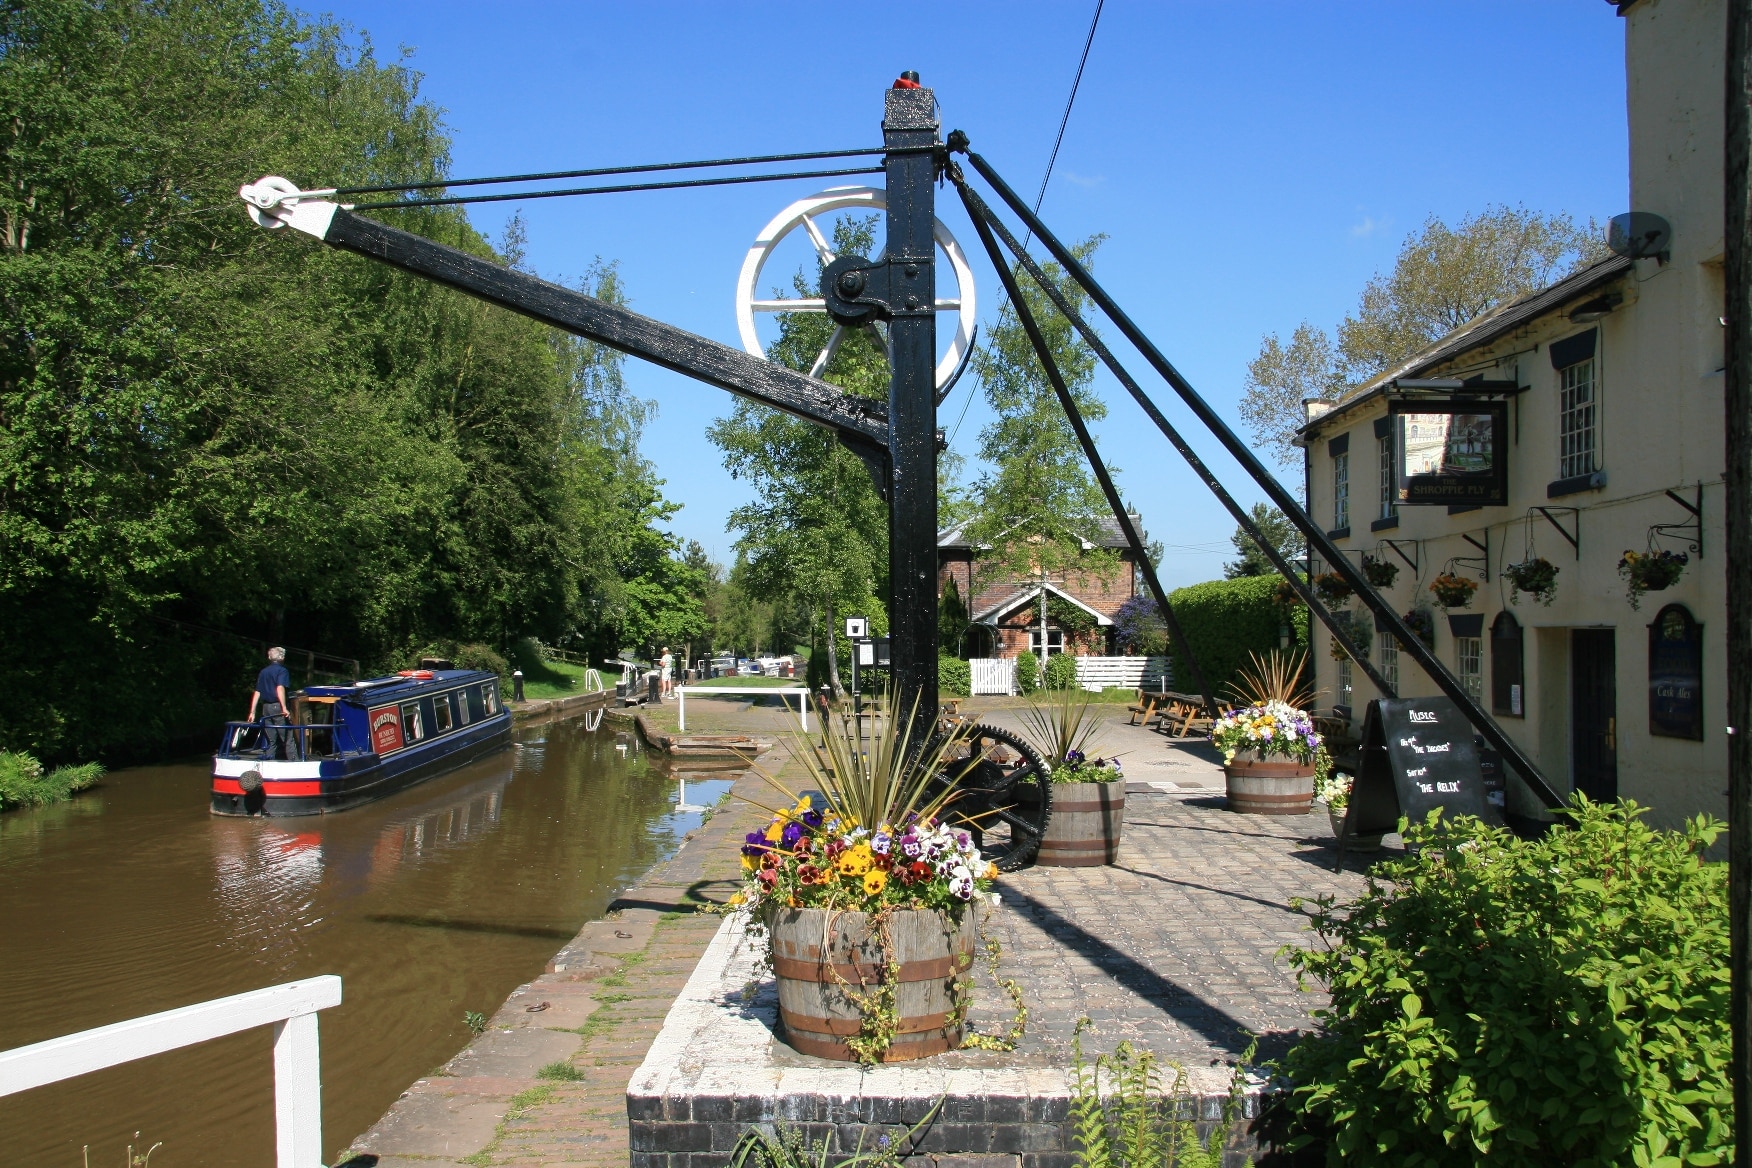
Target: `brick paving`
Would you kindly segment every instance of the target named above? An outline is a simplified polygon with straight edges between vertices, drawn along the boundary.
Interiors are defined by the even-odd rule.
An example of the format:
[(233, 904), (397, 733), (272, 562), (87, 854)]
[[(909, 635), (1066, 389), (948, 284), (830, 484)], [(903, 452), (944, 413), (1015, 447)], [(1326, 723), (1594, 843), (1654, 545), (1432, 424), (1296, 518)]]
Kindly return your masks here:
[[(1210, 749), (1125, 725), (1123, 706), (1108, 716), (1107, 749), (1123, 751), (1128, 775), (1125, 834), (1117, 865), (1104, 868), (1032, 869), (1005, 877), (988, 930), (1003, 946), (1000, 973), (1022, 982), (1029, 1011), (1029, 1032), (1016, 1052), (966, 1051), (929, 1061), (951, 1067), (1064, 1067), (1077, 1021), (1089, 1016), (1096, 1029), (1084, 1037), (1085, 1050), (1108, 1050), (1125, 1038), (1189, 1069), (1232, 1063), (1247, 1046), (1247, 1032), (1263, 1035), (1261, 1057), (1276, 1053), (1321, 1000), (1299, 990), (1277, 950), (1309, 939), (1291, 898), (1357, 894), (1363, 881), (1358, 859), (1333, 872), (1335, 854), (1324, 814), (1285, 818), (1235, 815), (1223, 808), (1221, 772)], [(615, 918), (593, 923), (554, 958), (550, 972), (512, 996), (479, 1039), (436, 1075), (420, 1081), (352, 1150), (379, 1155), (382, 1168), (462, 1162), (477, 1165), (628, 1164), (626, 1087), (720, 922), (688, 911), (696, 898), (720, 899), (736, 873), (735, 839), (765, 818), (753, 806), (733, 805), (700, 830), (683, 850), (619, 900)], [(980, 1030), (998, 1032), (1009, 1019), (1008, 1003), (982, 968), (972, 1022)], [(768, 729), (778, 712), (754, 708), (759, 727), (714, 710), (711, 729)], [(534, 1071), (553, 1061), (566, 1061), (582, 1078), (572, 1082), (539, 1080)], [(976, 717), (1014, 725), (1012, 713), (982, 702)], [(773, 1046), (788, 1067), (832, 1066)], [(771, 803), (752, 774), (739, 781), (737, 793)], [(531, 1015), (525, 1006), (545, 1001), (549, 1008)]]

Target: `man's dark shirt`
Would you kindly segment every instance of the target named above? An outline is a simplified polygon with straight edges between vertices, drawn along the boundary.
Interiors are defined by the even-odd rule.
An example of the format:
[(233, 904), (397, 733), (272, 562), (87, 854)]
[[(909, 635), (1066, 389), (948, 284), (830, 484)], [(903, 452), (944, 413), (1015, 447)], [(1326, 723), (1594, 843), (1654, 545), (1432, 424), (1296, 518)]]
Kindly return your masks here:
[(280, 699), (275, 687), (284, 687), (290, 691), (289, 673), (283, 664), (271, 663), (260, 671), (255, 688), (262, 703), (279, 703)]

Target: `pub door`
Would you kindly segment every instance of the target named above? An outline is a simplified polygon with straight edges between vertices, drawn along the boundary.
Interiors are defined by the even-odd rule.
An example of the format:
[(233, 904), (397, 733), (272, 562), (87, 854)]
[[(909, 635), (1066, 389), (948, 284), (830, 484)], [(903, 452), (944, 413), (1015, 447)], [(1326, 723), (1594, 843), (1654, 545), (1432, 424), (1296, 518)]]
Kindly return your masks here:
[(1617, 799), (1615, 630), (1609, 629), (1574, 629), (1571, 633), (1571, 753), (1575, 788), (1597, 802)]

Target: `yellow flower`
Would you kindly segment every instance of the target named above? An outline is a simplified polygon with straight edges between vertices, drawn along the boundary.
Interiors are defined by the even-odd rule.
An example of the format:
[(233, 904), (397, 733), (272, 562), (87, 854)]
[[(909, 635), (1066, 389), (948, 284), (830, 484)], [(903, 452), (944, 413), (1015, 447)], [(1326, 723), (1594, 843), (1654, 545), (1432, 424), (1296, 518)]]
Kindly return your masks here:
[(873, 865), (873, 854), (867, 844), (861, 843), (841, 854), (837, 862), (837, 867), (843, 874), (851, 876), (861, 876), (870, 871)]
[(737, 907), (744, 903), (746, 898), (744, 892), (738, 891), (731, 896), (727, 902), (729, 907)]
[(741, 857), (741, 864), (744, 871), (753, 871), (757, 866), (757, 861), (755, 857), (746, 854)]
[(984, 873), (984, 879), (996, 879), (1000, 873), (994, 863), (988, 863)]
[(799, 816), (811, 809), (812, 805), (812, 796), (805, 794), (799, 798), (797, 805), (792, 814)]
[(765, 839), (769, 842), (777, 842), (781, 837), (783, 830), (783, 818), (773, 820), (764, 833)]
[(872, 896), (881, 893), (886, 884), (888, 879), (887, 874), (880, 870), (871, 870), (863, 878), (863, 886), (865, 893)]

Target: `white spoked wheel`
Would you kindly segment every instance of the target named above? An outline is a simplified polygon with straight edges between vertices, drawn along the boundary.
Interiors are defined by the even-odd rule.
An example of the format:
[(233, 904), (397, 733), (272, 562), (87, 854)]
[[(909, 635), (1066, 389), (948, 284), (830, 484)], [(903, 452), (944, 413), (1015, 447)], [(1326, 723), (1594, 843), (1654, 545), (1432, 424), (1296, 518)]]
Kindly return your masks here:
[[(885, 191), (870, 187), (846, 187), (826, 190), (793, 203), (767, 224), (746, 254), (737, 283), (735, 309), (744, 350), (757, 357), (767, 356), (756, 329), (756, 312), (826, 312), (825, 301), (819, 298), (764, 299), (757, 295), (764, 266), (778, 245), (795, 230), (801, 228), (808, 236), (823, 266), (838, 258), (816, 218), (846, 209), (885, 210)], [(978, 316), (972, 271), (958, 242), (940, 219), (934, 221), (934, 241), (943, 251), (956, 281), (956, 296), (936, 299), (936, 311), (956, 313), (956, 327), (952, 342), (936, 368), (936, 384), (940, 389), (954, 377), (972, 344)], [(848, 331), (839, 325), (814, 363), (809, 375), (820, 377)]]

